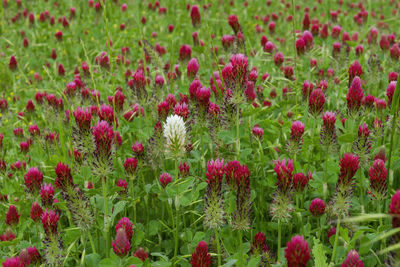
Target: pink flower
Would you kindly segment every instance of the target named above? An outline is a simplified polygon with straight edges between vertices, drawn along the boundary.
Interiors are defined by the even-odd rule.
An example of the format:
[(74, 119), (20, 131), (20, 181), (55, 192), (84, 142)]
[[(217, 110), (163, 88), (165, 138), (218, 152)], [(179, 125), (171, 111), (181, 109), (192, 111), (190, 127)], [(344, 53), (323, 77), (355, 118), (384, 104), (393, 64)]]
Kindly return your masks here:
[(192, 255), (191, 262), (190, 262), (193, 267), (209, 267), (211, 264), (211, 256), (208, 252), (208, 248), (206, 242), (202, 241), (200, 241), (195, 251)]
[(18, 258), (20, 257), (14, 257), (12, 258), (6, 258), (4, 262), (2, 264), (3, 267), (25, 267), (25, 264)]
[(122, 217), (118, 222), (116, 226), (115, 230), (117, 233), (119, 229), (123, 229), (125, 232), (127, 236), (128, 240), (131, 240), (133, 233), (133, 226), (128, 217)]
[(362, 88), (361, 84), (361, 80), (357, 75), (353, 80), (346, 97), (347, 102), (347, 106), (350, 111), (357, 111), (361, 107), (362, 101), (364, 95), (364, 91)]
[(51, 183), (48, 184), (44, 183), (41, 188), (40, 197), (41, 195), (42, 205), (45, 206), (51, 206), (53, 202), (54, 192), (54, 188), (51, 184)]
[(257, 125), (255, 125), (252, 130), (253, 135), (258, 138), (261, 139), (262, 139), (264, 132), (262, 128)]
[(196, 58), (192, 58), (188, 63), (187, 68), (187, 76), (190, 78), (194, 78), (196, 75), (199, 69), (199, 64)]
[(349, 82), (354, 80), (353, 79), (357, 76), (360, 77), (363, 73), (362, 68), (359, 62), (356, 59), (350, 66), (348, 71), (349, 77)]
[(116, 124), (118, 127), (118, 121), (114, 114), (114, 112), (113, 107), (112, 107), (108, 105), (104, 104), (102, 105), (101, 106), (99, 112), (98, 110), (98, 115), (100, 119), (100, 120), (105, 121), (109, 124), (111, 125), (114, 124), (114, 119)]
[(71, 186), (73, 185), (73, 181), (71, 173), (71, 171), (68, 165), (64, 163), (57, 163), (55, 170), (57, 178), (55, 180), (55, 184), (57, 188), (64, 189), (69, 186)]
[(354, 250), (350, 250), (346, 258), (341, 265), (341, 267), (362, 267), (364, 266), (363, 262), (359, 259), (359, 254)]
[(192, 25), (195, 27), (196, 27), (200, 26), (201, 22), (201, 17), (199, 9), (197, 5), (193, 5), (191, 9), (190, 16), (192, 21)]
[(129, 157), (131, 158), (126, 158), (126, 159), (123, 165), (124, 165), (125, 171), (129, 174), (134, 174), (136, 170), (137, 166), (137, 160), (133, 157)]
[(105, 121), (100, 121), (93, 127), (92, 128), (92, 133), (96, 147), (96, 152), (100, 155), (106, 156), (110, 153), (111, 149), (114, 139), (114, 132), (112, 126), (108, 126), (110, 125)]
[(112, 243), (112, 246), (115, 254), (121, 257), (122, 257), (126, 256), (129, 252), (130, 248), (130, 243), (126, 233), (124, 229), (121, 228), (117, 230), (117, 231), (115, 239)]
[(303, 123), (300, 121), (295, 121), (292, 123), (291, 130), (291, 138), (295, 140), (299, 140), (301, 139), (303, 134), (304, 134), (305, 128), (304, 123)]
[(241, 31), (241, 27), (239, 23), (238, 18), (236, 15), (232, 14), (233, 15), (229, 15), (228, 20), (229, 25), (231, 26), (235, 33), (236, 34), (240, 29)]
[(41, 186), (43, 179), (43, 174), (35, 167), (33, 167), (28, 170), (24, 177), (25, 181), (25, 185), (30, 192), (35, 192), (39, 190)]
[(81, 130), (89, 130), (91, 125), (91, 121), (92, 117), (91, 110), (87, 108), (82, 108), (78, 107), (73, 113), (76, 123)]
[(41, 207), (37, 202), (33, 202), (31, 209), (30, 216), (34, 222), (38, 222), (41, 218), (42, 212), (43, 214), (43, 209)]
[(11, 56), (9, 62), (9, 68), (10, 70), (14, 70), (17, 69), (18, 64), (15, 56)]
[(168, 173), (164, 173), (160, 175), (159, 181), (161, 185), (165, 188), (168, 184), (172, 182), (172, 178), (170, 174)]
[(261, 254), (264, 252), (269, 251), (269, 249), (267, 245), (266, 244), (266, 237), (264, 233), (262, 232), (258, 232), (255, 236), (252, 243), (251, 249), (250, 253), (258, 255)]
[(137, 142), (132, 145), (132, 150), (134, 154), (138, 157), (141, 157), (144, 153), (144, 148), (142, 142)]
[(148, 254), (143, 248), (139, 248), (133, 255), (133, 256), (138, 258), (143, 262), (148, 258)]
[(180, 55), (180, 60), (184, 61), (189, 59), (190, 57), (191, 59), (191, 53), (192, 51), (190, 46), (185, 44), (181, 46), (179, 51)]
[(325, 212), (326, 206), (325, 202), (321, 199), (320, 198), (316, 198), (311, 201), (309, 208), (310, 211), (313, 216), (318, 217), (322, 216)]
[(288, 265), (288, 267), (306, 267), (308, 262), (310, 259), (310, 250), (307, 242), (304, 238), (303, 236), (295, 235), (288, 243), (287, 241), (287, 246), (285, 250), (285, 257), (287, 261)]
[(325, 97), (321, 89), (316, 89), (311, 92), (309, 99), (309, 109), (310, 113), (317, 115), (321, 113), (323, 110), (325, 102)]
[(277, 183), (279, 189), (283, 192), (287, 192), (291, 188), (293, 176), (292, 171), (293, 173), (293, 160), (288, 159), (287, 164), (285, 159), (281, 160), (280, 158), (279, 160), (275, 161), (275, 165), (274, 170), (277, 175), (278, 182)]
[(182, 162), (184, 163), (180, 163), (178, 169), (179, 167), (179, 173), (181, 177), (185, 177), (189, 175), (189, 166), (187, 162)]
[(44, 229), (47, 235), (56, 235), (57, 233), (57, 224), (59, 220), (59, 214), (50, 209), (50, 211), (46, 210), (46, 211), (42, 213), (41, 217), (41, 221)]
[(354, 154), (347, 153), (341, 159), (339, 164), (340, 166), (340, 172), (338, 180), (338, 185), (348, 186), (352, 184), (352, 180), (359, 167), (359, 157), (356, 155), (352, 155)]
[(18, 212), (17, 208), (13, 205), (10, 205), (7, 213), (6, 214), (6, 221), (5, 219), (6, 224), (10, 225), (14, 225), (18, 224), (20, 215)]
[(218, 159), (214, 160), (213, 159), (208, 162), (207, 163), (207, 170), (206, 174), (207, 180), (206, 182), (212, 187), (214, 188), (214, 187), (218, 188), (221, 184), (223, 176), (225, 172), (225, 168), (224, 161), (222, 158), (221, 160), (217, 158)]
[(385, 162), (381, 159), (377, 159), (375, 160), (374, 160), (373, 164), (369, 170), (370, 186), (372, 190), (374, 195), (379, 194), (384, 194), (386, 193), (387, 177), (387, 170), (385, 166)]
[(302, 173), (296, 173), (298, 174), (294, 174), (292, 178), (292, 185), (295, 191), (296, 190), (298, 192), (302, 192), (308, 184), (309, 180), (313, 179), (312, 178), (311, 172), (306, 175)]
[(400, 227), (400, 190), (397, 190), (395, 194), (393, 196), (391, 200), (391, 202), (389, 206), (389, 214), (393, 216), (392, 220), (392, 224), (393, 228)]

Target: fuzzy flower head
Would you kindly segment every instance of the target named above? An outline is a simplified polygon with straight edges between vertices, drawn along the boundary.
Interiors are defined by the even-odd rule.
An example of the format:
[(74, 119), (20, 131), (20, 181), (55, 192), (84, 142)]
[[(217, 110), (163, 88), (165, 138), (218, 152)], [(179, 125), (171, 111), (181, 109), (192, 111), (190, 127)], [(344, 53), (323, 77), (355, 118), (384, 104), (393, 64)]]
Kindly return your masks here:
[(71, 173), (71, 171), (68, 165), (64, 163), (57, 163), (57, 165), (55, 168), (55, 170), (57, 178), (55, 180), (55, 184), (57, 188), (61, 189), (65, 189), (65, 188), (73, 185), (73, 179)]
[(395, 228), (400, 227), (400, 190), (397, 190), (395, 194), (393, 196), (390, 203), (389, 208), (389, 214), (392, 215), (392, 224), (393, 228)]
[(264, 233), (262, 232), (258, 232), (255, 236), (252, 243), (251, 249), (251, 253), (257, 255), (261, 254), (264, 252), (269, 251), (269, 249), (267, 245), (266, 244), (266, 237)]
[(123, 165), (125, 169), (126, 173), (131, 174), (131, 175), (134, 174), (137, 168), (137, 160), (133, 157), (129, 157), (131, 158), (126, 158), (126, 159)]
[(346, 97), (348, 110), (351, 112), (356, 111), (361, 107), (362, 102), (364, 95), (364, 91), (361, 84), (361, 80), (357, 75), (352, 81), (350, 88)]
[(92, 117), (91, 110), (87, 108), (82, 108), (78, 107), (73, 113), (73, 115), (75, 118), (76, 123), (78, 126), (80, 130), (89, 130), (91, 125), (91, 121)]
[(14, 205), (10, 205), (7, 213), (6, 214), (6, 218), (5, 220), (6, 224), (10, 225), (14, 225), (18, 224), (20, 215), (17, 209)]
[(41, 218), (42, 212), (43, 214), (43, 209), (41, 207), (37, 202), (33, 202), (31, 209), (30, 216), (34, 222), (39, 222), (39, 221)]
[(285, 257), (287, 261), (288, 265), (288, 267), (306, 267), (308, 262), (310, 259), (310, 250), (307, 242), (304, 238), (303, 236), (296, 235), (287, 244), (287, 246), (285, 250)]
[(99, 121), (92, 129), (92, 134), (94, 138), (96, 149), (96, 153), (100, 156), (104, 156), (108, 158), (108, 155), (110, 155), (112, 147), (112, 145), (114, 141), (114, 132), (112, 126), (111, 126), (105, 121)]
[(318, 217), (322, 216), (325, 212), (326, 206), (325, 202), (321, 199), (320, 198), (316, 198), (311, 201), (309, 208), (310, 211), (313, 216)]
[(131, 247), (130, 248), (130, 243), (126, 233), (124, 229), (120, 228), (117, 231), (116, 236), (114, 242), (112, 242), (112, 246), (115, 254), (121, 257), (123, 257), (127, 255), (128, 254)]
[(309, 110), (311, 114), (316, 115), (320, 114), (323, 111), (325, 102), (325, 97), (323, 92), (320, 89), (316, 89), (312, 91), (309, 97)]
[(117, 233), (119, 229), (123, 229), (125, 232), (127, 236), (128, 240), (131, 240), (133, 233), (133, 226), (128, 217), (122, 217), (118, 222), (115, 228), (115, 230)]
[(372, 193), (378, 200), (386, 194), (387, 178), (387, 170), (385, 166), (385, 162), (381, 159), (376, 159), (373, 163), (373, 164), (369, 170), (370, 185)]
[(346, 258), (341, 265), (341, 267), (363, 267), (364, 265), (362, 261), (360, 260), (359, 255), (356, 250), (350, 250)]
[(3, 267), (23, 267), (27, 265), (22, 261), (21, 261), (19, 257), (13, 257), (11, 258), (6, 258), (4, 262), (2, 264)]
[(195, 251), (192, 255), (191, 262), (190, 262), (193, 267), (209, 267), (211, 264), (211, 256), (208, 252), (208, 250), (207, 243), (203, 241), (200, 241)]
[(309, 173), (306, 175), (302, 173), (296, 173), (298, 174), (294, 174), (292, 180), (292, 185), (293, 189), (297, 192), (302, 192), (308, 184), (309, 182), (312, 178), (312, 174), (310, 173)]
[(59, 220), (59, 214), (52, 210), (48, 211), (46, 210), (42, 215), (41, 217), (41, 221), (44, 229), (47, 235), (56, 235), (57, 233), (57, 224)]
[(167, 151), (177, 155), (181, 154), (185, 151), (186, 133), (186, 129), (185, 124), (183, 118), (177, 115), (170, 115), (166, 120), (163, 129), (163, 134), (166, 139), (166, 145)]
[(360, 77), (363, 73), (362, 68), (359, 62), (357, 60), (351, 64), (348, 71), (349, 76), (349, 80), (351, 83), (356, 76)]
[(29, 192), (35, 192), (39, 190), (43, 180), (43, 174), (35, 167), (33, 167), (28, 170), (24, 177), (25, 181), (25, 185)]
[(338, 181), (338, 185), (341, 186), (347, 187), (351, 185), (353, 181), (352, 180), (355, 174), (359, 168), (359, 157), (356, 155), (352, 155), (354, 154), (346, 153), (341, 159), (339, 164), (340, 166), (340, 172)]
[(159, 181), (162, 186), (163, 187), (165, 188), (168, 184), (172, 182), (172, 178), (170, 174), (168, 173), (164, 173), (160, 175)]
[(252, 130), (253, 135), (259, 139), (261, 140), (264, 134), (264, 132), (262, 128), (257, 125), (255, 125)]
[(293, 160), (288, 159), (287, 164), (285, 159), (281, 160), (280, 159), (275, 162), (275, 165), (274, 170), (277, 175), (278, 180), (277, 184), (279, 189), (283, 192), (287, 192), (291, 189), (293, 176), (292, 171), (293, 173)]
[(53, 202), (54, 193), (54, 188), (51, 184), (51, 183), (48, 184), (44, 183), (41, 188), (40, 197), (41, 195), (42, 205), (45, 206), (51, 206)]

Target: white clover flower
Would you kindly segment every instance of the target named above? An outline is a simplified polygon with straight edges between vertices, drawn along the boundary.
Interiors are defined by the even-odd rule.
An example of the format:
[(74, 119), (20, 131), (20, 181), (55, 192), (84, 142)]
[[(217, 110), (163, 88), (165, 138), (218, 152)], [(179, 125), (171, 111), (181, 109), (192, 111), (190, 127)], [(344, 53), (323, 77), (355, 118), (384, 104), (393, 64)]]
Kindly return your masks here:
[(182, 117), (177, 115), (170, 115), (166, 120), (164, 124), (163, 130), (163, 134), (166, 139), (166, 145), (167, 151), (171, 152), (177, 155), (184, 151), (185, 150), (186, 132), (185, 124)]

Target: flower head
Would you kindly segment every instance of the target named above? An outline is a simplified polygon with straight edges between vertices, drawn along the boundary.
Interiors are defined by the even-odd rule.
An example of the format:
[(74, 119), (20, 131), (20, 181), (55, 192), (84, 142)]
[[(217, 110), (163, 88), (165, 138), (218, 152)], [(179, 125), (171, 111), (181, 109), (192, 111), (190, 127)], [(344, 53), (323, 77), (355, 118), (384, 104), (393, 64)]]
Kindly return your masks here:
[(35, 167), (33, 167), (28, 170), (24, 177), (25, 181), (25, 185), (30, 192), (35, 192), (39, 190), (41, 186), (43, 179), (43, 174)]
[(22, 267), (26, 266), (24, 262), (21, 261), (19, 257), (14, 257), (10, 258), (6, 258), (4, 262), (2, 264), (3, 267)]
[(88, 130), (90, 129), (91, 121), (92, 117), (91, 110), (87, 108), (82, 108), (78, 107), (73, 113), (76, 123), (81, 130)]
[(42, 212), (43, 214), (43, 209), (41, 207), (37, 202), (33, 202), (31, 209), (30, 216), (34, 222), (39, 222), (39, 221), (41, 218)]
[(266, 244), (266, 237), (264, 233), (262, 232), (258, 232), (255, 236), (252, 243), (251, 249), (251, 253), (254, 254), (258, 255), (263, 253), (264, 252), (269, 251), (269, 249), (267, 245)]
[(264, 132), (262, 128), (257, 125), (255, 125), (252, 130), (253, 135), (258, 138), (261, 139), (262, 139)]
[(364, 94), (364, 90), (362, 88), (361, 84), (361, 80), (357, 75), (352, 81), (350, 88), (346, 97), (347, 102), (347, 106), (350, 111), (357, 111), (361, 106)]
[(202, 241), (200, 241), (195, 251), (192, 255), (191, 262), (190, 262), (193, 267), (209, 267), (211, 264), (211, 256), (208, 252), (208, 248), (206, 242)]
[(288, 267), (306, 267), (308, 262), (310, 259), (310, 250), (307, 242), (304, 238), (303, 236), (295, 235), (287, 244), (287, 246), (285, 250), (285, 257), (287, 261), (288, 265)]
[(390, 203), (389, 208), (389, 214), (393, 216), (392, 221), (392, 225), (394, 228), (399, 227), (400, 227), (400, 190), (397, 190), (395, 194), (393, 196)]
[(167, 119), (165, 124), (164, 125), (163, 133), (165, 138), (166, 138), (166, 146), (167, 150), (175, 154), (179, 154), (185, 151), (186, 133), (186, 129), (185, 124), (182, 117), (181, 117), (177, 115), (170, 115)]
[(73, 179), (71, 173), (71, 171), (68, 165), (64, 163), (57, 163), (57, 165), (55, 168), (55, 170), (57, 178), (55, 179), (55, 183), (56, 187), (60, 189), (64, 189), (69, 186), (72, 186), (73, 184)]
[(107, 156), (110, 154), (113, 142), (114, 142), (114, 132), (112, 126), (111, 126), (105, 121), (100, 121), (93, 127), (92, 128), (92, 135), (93, 135), (96, 147), (96, 152), (100, 155)]
[(133, 255), (133, 256), (138, 258), (143, 262), (148, 258), (148, 254), (144, 249), (140, 247)]
[(112, 243), (112, 246), (115, 254), (121, 257), (122, 257), (126, 256), (129, 252), (130, 248), (130, 243), (126, 233), (124, 229), (120, 228), (117, 231), (115, 239)]
[(6, 221), (5, 219), (6, 224), (10, 225), (14, 225), (18, 224), (20, 215), (18, 212), (17, 208), (13, 205), (10, 205), (7, 213), (6, 214)]
[(42, 201), (42, 205), (45, 206), (51, 206), (53, 202), (54, 192), (54, 187), (49, 182), (48, 184), (44, 183), (41, 188), (40, 196), (41, 196)]
[(326, 206), (325, 202), (321, 199), (320, 198), (316, 198), (312, 200), (310, 204), (309, 209), (312, 215), (316, 217), (319, 217), (325, 213)]
[(172, 182), (172, 178), (170, 174), (168, 173), (162, 173), (160, 176), (159, 181), (162, 186), (165, 187), (170, 183)]
[(385, 162), (381, 159), (376, 159), (373, 163), (373, 164), (369, 170), (370, 185), (372, 192), (375, 197), (379, 197), (385, 194), (386, 193), (387, 175), (387, 170), (385, 166)]
[(41, 221), (44, 229), (47, 235), (56, 235), (57, 233), (57, 224), (59, 220), (59, 214), (52, 210), (48, 211), (47, 209), (41, 216)]
[(354, 154), (346, 153), (341, 159), (339, 164), (340, 166), (340, 172), (338, 181), (338, 185), (344, 186), (346, 187), (352, 184), (352, 180), (355, 174), (359, 168), (359, 157), (356, 155), (352, 155)]
[(321, 89), (314, 89), (310, 95), (309, 100), (309, 110), (311, 114), (320, 114), (323, 110), (325, 102), (325, 97)]
[(359, 255), (356, 250), (350, 250), (346, 258), (341, 265), (341, 267), (362, 267), (364, 266), (363, 262), (359, 259)]
[(115, 228), (116, 233), (119, 229), (123, 229), (125, 232), (127, 236), (128, 240), (131, 240), (133, 233), (133, 226), (128, 217), (122, 217), (118, 222)]
[(288, 159), (287, 164), (285, 159), (281, 160), (280, 158), (279, 160), (275, 161), (275, 165), (274, 170), (277, 175), (278, 180), (277, 184), (279, 189), (283, 192), (285, 192), (289, 191), (292, 185), (293, 174), (292, 173), (294, 168), (293, 167), (293, 160)]

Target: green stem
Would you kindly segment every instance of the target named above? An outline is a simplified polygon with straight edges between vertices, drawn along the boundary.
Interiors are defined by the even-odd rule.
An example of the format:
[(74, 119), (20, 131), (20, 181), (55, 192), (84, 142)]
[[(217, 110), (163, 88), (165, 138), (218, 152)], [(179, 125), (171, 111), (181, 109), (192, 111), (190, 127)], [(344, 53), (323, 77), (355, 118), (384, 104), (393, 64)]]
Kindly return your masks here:
[[(175, 235), (175, 244), (174, 253), (174, 257), (175, 259), (178, 253), (179, 241), (179, 232), (180, 214), (180, 208), (179, 197), (180, 199), (179, 190), (179, 185), (177, 180), (176, 186), (177, 192), (175, 201), (176, 215)], [(178, 172), (179, 174), (178, 167), (178, 158), (176, 158), (175, 161), (175, 171), (177, 179), (178, 181)]]
[(240, 250), (240, 255), (239, 266), (245, 266), (244, 262), (243, 261), (243, 247), (242, 232), (241, 230), (237, 231), (239, 232), (239, 236)]
[(240, 146), (240, 141), (239, 124), (239, 104), (236, 104), (236, 143), (236, 160), (240, 161), (239, 160)]
[(96, 251), (92, 236), (90, 232), (88, 230), (87, 232), (90, 242), (93, 254), (94, 253), (96, 253)]
[(278, 263), (280, 262), (281, 258), (281, 223), (279, 219), (278, 221), (278, 248), (277, 252), (278, 254), (277, 259)]
[(217, 229), (215, 233), (216, 237), (217, 249), (218, 265), (219, 266), (221, 266), (221, 253), (220, 242), (219, 233), (219, 229)]
[(336, 250), (337, 245), (338, 241), (339, 232), (340, 226), (340, 217), (339, 215), (337, 222), (335, 238), (333, 250), (332, 254), (331, 263), (332, 265), (334, 262), (334, 261)]
[(109, 232), (107, 218), (108, 214), (107, 195), (107, 181), (105, 176), (104, 178), (102, 178), (103, 195), (104, 203), (104, 223), (106, 239), (106, 257), (109, 257), (110, 247), (110, 234)]
[(326, 153), (325, 163), (324, 178), (323, 191), (324, 201), (326, 201), (327, 197), (328, 190), (327, 189), (328, 173), (327, 168), (328, 170), (328, 165), (329, 153), (328, 148), (327, 146)]

